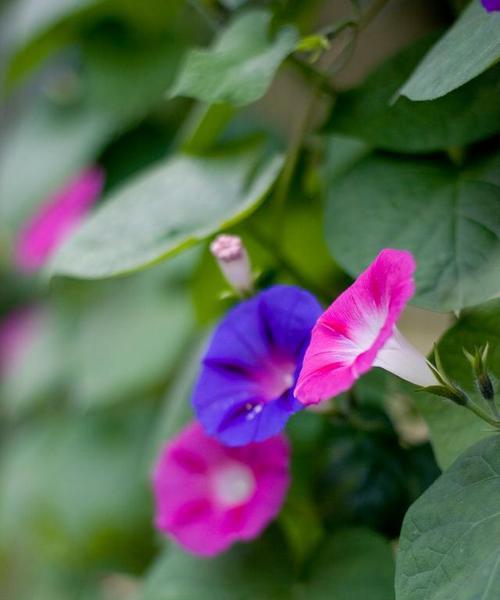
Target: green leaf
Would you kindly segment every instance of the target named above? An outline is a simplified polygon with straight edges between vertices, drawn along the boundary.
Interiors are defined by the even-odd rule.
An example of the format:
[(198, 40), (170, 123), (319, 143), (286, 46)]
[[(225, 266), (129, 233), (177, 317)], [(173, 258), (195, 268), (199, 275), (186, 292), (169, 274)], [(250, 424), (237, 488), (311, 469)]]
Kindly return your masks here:
[(210, 590), (210, 597), (219, 600), (300, 600), (304, 599), (319, 600), (330, 598), (337, 600), (391, 600), (394, 596), (393, 588), (394, 566), (389, 543), (378, 535), (362, 528), (337, 532), (333, 538), (319, 549), (306, 580), (298, 582), (287, 553), (286, 545), (275, 530), (270, 530), (261, 538), (249, 544), (240, 544), (221, 556), (211, 560), (199, 559), (184, 553), (174, 547), (169, 548), (160, 556), (146, 580), (142, 600), (197, 600)]
[(25, 558), (51, 562), (67, 568), (138, 571), (144, 568), (150, 559), (153, 551), (152, 511), (147, 473), (138, 468), (146, 446), (152, 418), (151, 409), (144, 402), (141, 406), (111, 414), (63, 415), (40, 418), (17, 429), (11, 439), (5, 440), (0, 471), (0, 543), (8, 547), (23, 549)]
[(159, 559), (146, 579), (142, 600), (198, 600), (205, 596), (219, 600), (291, 600), (292, 566), (287, 558), (283, 540), (279, 537), (266, 536), (250, 544), (239, 545), (227, 553), (210, 560), (195, 558), (173, 547), (168, 549)]
[[(53, 193), (68, 179), (92, 161), (105, 142), (112, 134), (114, 126), (105, 115), (88, 106), (79, 104), (69, 107), (58, 107), (45, 99), (38, 102), (24, 115), (18, 126), (6, 135), (4, 141), (6, 150), (0, 158), (0, 229), (15, 229), (28, 217), (39, 202)], [(29, 177), (22, 175), (29, 172)]]
[(39, 307), (35, 316), (30, 336), (26, 342), (26, 346), (15, 369), (2, 375), (1, 384), (1, 393), (2, 405), (6, 412), (13, 415), (19, 415), (50, 398), (62, 387), (69, 370), (67, 339), (68, 329), (67, 324), (60, 314), (48, 307)]
[(425, 308), (447, 311), (479, 303), (492, 297), (500, 288), (500, 188), (493, 184), (470, 179), (444, 163), (396, 159), (374, 155), (362, 161), (330, 186), (326, 218), (326, 236), (332, 256), (352, 275), (356, 275), (370, 263), (383, 247), (403, 248), (413, 252), (418, 266), (416, 276), (417, 290), (414, 303)]
[[(475, 386), (471, 369), (462, 352), (462, 347), (469, 350), (489, 342), (490, 349), (489, 370), (500, 381), (500, 299), (495, 299), (485, 304), (465, 312), (453, 327), (449, 329), (439, 342), (438, 347), (446, 373), (479, 404), (483, 403)], [(476, 442), (491, 434), (491, 427), (466, 409), (438, 397), (419, 393), (414, 396), (419, 410), (429, 426), (431, 435), (431, 440), (440, 466), (445, 469), (464, 451)]]
[[(0, 226), (15, 230), (40, 202), (56, 191), (65, 181), (94, 160), (101, 149), (115, 134), (143, 116), (162, 96), (165, 85), (172, 81), (183, 52), (183, 45), (161, 40), (140, 45), (120, 43), (117, 50), (117, 41), (97, 36), (84, 45), (85, 68), (81, 76), (72, 70), (62, 74), (73, 78), (76, 88), (75, 97), (58, 103), (42, 95), (20, 116), (19, 123), (5, 136), (5, 151), (0, 160)], [(57, 77), (48, 85), (57, 86), (59, 82)], [(142, 85), (130, 85), (140, 77)], [(31, 177), (22, 177), (28, 171)]]
[(9, 55), (9, 61), (6, 79), (13, 82), (25, 74), (53, 51), (69, 42), (71, 35), (67, 27), (61, 26), (62, 23), (80, 15), (100, 4), (103, 0), (50, 0), (43, 3), (39, 3), (28, 0), (18, 0), (9, 9), (4, 17), (8, 26), (5, 27), (6, 43)]
[(429, 45), (427, 39), (416, 43), (390, 59), (369, 78), (363, 86), (340, 95), (331, 114), (327, 129), (360, 138), (375, 147), (401, 152), (428, 152), (467, 144), (495, 134), (500, 130), (500, 88), (498, 84), (500, 68), (494, 68), (480, 77), (443, 98), (433, 101), (415, 103), (401, 96), (395, 104), (390, 104), (394, 95), (416, 65)]
[(85, 406), (102, 405), (126, 400), (165, 381), (175, 366), (192, 332), (193, 322), (192, 309), (184, 292), (173, 290), (144, 289), (116, 282), (106, 294), (100, 295), (92, 302), (87, 304), (79, 321), (73, 342), (74, 371), (72, 381), (75, 400)]
[(182, 358), (181, 366), (172, 381), (164, 397), (162, 408), (157, 418), (157, 424), (150, 441), (150, 451), (147, 456), (148, 470), (156, 460), (159, 453), (164, 444), (181, 430), (193, 418), (193, 411), (191, 401), (191, 394), (200, 368), (201, 360), (207, 345), (207, 335), (199, 335), (191, 347)]
[(348, 525), (363, 525), (392, 538), (398, 536), (404, 514), (411, 502), (407, 484), (410, 474), (406, 452), (401, 446), (389, 419), (384, 412), (376, 408), (367, 406), (350, 411), (350, 416), (346, 419), (332, 419), (329, 425), (327, 446), (323, 453), (323, 463), (319, 471), (313, 495), (315, 503), (325, 525), (331, 530)]
[(178, 135), (178, 140), (180, 147), (183, 152), (194, 154), (199, 154), (211, 150), (220, 134), (234, 115), (236, 111), (233, 106), (226, 104), (215, 104), (209, 105), (200, 103), (194, 109), (184, 124)]
[(260, 153), (248, 146), (243, 149), (233, 149), (225, 153), (215, 153), (204, 158), (178, 155), (148, 170), (116, 192), (68, 241), (55, 256), (52, 266), (53, 273), (86, 278), (99, 278), (112, 276), (144, 268), (196, 243), (219, 230), (244, 218), (260, 203), (277, 176), (282, 164), (282, 158), (275, 155), (261, 166), (257, 166)]
[(327, 134), (324, 138), (325, 144), (324, 177), (330, 182), (350, 168), (357, 162), (371, 152), (371, 148), (364, 142), (356, 138), (339, 134)]
[(77, 43), (96, 25), (102, 24), (108, 19), (128, 22), (137, 30), (143, 28), (149, 33), (155, 33), (171, 26), (177, 12), (182, 4), (180, 0), (170, 0), (167, 7), (162, 0), (149, 0), (143, 3), (138, 3), (131, 0), (48, 0), (42, 3), (38, 3), (31, 0), (17, 0), (5, 17), (5, 32), (8, 61), (5, 77), (8, 85), (15, 84), (50, 55), (65, 46)]
[(469, 600), (474, 599), (497, 600), (500, 583), (500, 514), (498, 508), (498, 499), (500, 495), (500, 436), (494, 435), (478, 443), (458, 458), (451, 468), (440, 477), (411, 507), (404, 521), (397, 558), (396, 581), (396, 600)]
[(208, 103), (218, 103), (223, 102), (240, 106), (254, 102), (264, 95), (270, 85), (277, 70), (283, 60), (294, 48), (298, 38), (297, 32), (290, 26), (281, 28), (272, 38), (269, 33), (271, 14), (265, 11), (253, 11), (237, 17), (219, 37), (211, 49), (195, 49), (189, 54), (176, 82), (168, 93), (172, 96), (182, 95), (195, 98)]
[(317, 557), (313, 564), (308, 583), (302, 597), (309, 600), (324, 600), (328, 599), (343, 600), (389, 600), (394, 597), (394, 566), (390, 544), (383, 538), (368, 530), (360, 529), (350, 529), (336, 532), (326, 546), (320, 549)]
[(402, 88), (400, 93), (412, 100), (431, 100), (445, 95), (474, 78), (496, 62), (500, 57), (500, 14), (494, 13), (487, 13), (479, 1), (473, 0), (454, 25), (429, 52)]

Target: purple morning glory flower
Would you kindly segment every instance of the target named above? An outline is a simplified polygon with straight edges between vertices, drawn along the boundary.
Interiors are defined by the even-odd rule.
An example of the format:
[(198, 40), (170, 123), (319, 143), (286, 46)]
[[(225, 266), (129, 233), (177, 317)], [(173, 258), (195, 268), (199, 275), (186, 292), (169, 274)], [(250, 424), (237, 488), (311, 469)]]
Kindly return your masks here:
[(202, 368), (193, 396), (193, 404), (197, 417), (207, 434), (230, 446), (239, 446), (268, 439), (282, 430), (290, 415), (304, 407), (294, 397), (293, 392), (305, 350), (309, 342), (312, 328), (322, 311), (321, 306), (309, 292), (294, 286), (277, 285), (240, 304), (230, 311), (217, 328), (202, 362)]
[(500, 0), (481, 0), (484, 7), (488, 12), (500, 11)]

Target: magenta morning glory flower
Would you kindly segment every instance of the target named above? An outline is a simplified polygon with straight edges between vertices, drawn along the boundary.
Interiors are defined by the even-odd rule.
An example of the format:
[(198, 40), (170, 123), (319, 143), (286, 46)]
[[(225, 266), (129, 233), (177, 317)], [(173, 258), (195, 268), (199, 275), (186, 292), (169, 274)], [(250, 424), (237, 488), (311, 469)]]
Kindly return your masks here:
[(488, 12), (499, 11), (500, 11), (500, 0), (481, 0), (484, 7)]
[(30, 345), (36, 336), (43, 317), (42, 311), (38, 308), (28, 307), (15, 310), (7, 314), (0, 323), (0, 375), (6, 376), (11, 374), (17, 369)]
[(193, 395), (193, 405), (198, 419), (207, 433), (228, 446), (238, 446), (267, 439), (282, 430), (291, 414), (302, 408), (302, 404), (294, 398), (293, 391), (305, 349), (309, 341), (311, 330), (322, 310), (319, 304), (311, 294), (295, 286), (277, 285), (241, 303), (228, 313), (216, 330), (202, 362), (201, 372)]
[(395, 325), (402, 311), (414, 293), (414, 280), (415, 262), (409, 251), (385, 249), (348, 289), (343, 292), (320, 317), (312, 332), (310, 344), (306, 352), (295, 392), (297, 398), (304, 404), (313, 404), (332, 397), (350, 388), (356, 379), (373, 367), (381, 367), (411, 382), (421, 386), (433, 385), (437, 383), (425, 358), (404, 338)]
[(22, 228), (17, 239), (15, 254), (15, 263), (22, 271), (29, 272), (35, 271), (42, 267), (72, 231), (79, 225), (101, 193), (103, 182), (103, 172), (98, 168), (91, 168), (82, 172), (68, 183), (53, 197), (43, 204)]
[(279, 512), (289, 485), (289, 447), (284, 435), (276, 436), (263, 442), (249, 445), (242, 448), (230, 448), (207, 436), (197, 422), (188, 426), (166, 445), (161, 453), (153, 475), (153, 483), (155, 499), (155, 524), (158, 529), (171, 536), (188, 551), (199, 555), (212, 556), (225, 550), (238, 540), (254, 539)]

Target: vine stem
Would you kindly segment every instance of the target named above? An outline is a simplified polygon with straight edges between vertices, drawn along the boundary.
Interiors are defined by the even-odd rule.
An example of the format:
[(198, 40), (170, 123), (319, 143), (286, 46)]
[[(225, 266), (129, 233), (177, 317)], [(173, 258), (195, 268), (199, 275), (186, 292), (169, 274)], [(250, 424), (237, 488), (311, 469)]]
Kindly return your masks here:
[(483, 420), (497, 429), (500, 429), (500, 420), (494, 418), (485, 411), (474, 402), (470, 401), (464, 406), (467, 408), (477, 416)]
[[(338, 94), (327, 74), (300, 60), (292, 55), (290, 59), (291, 64), (298, 68), (305, 77), (314, 84), (314, 88), (311, 92), (311, 97), (305, 110), (299, 126), (295, 131), (290, 142), (284, 167), (276, 191), (276, 211), (278, 227), (282, 216), (283, 209), (293, 176), (296, 165), (304, 139), (307, 134), (316, 109), (320, 93), (325, 91), (334, 102)], [(390, 0), (374, 0), (365, 12), (361, 14), (357, 20), (348, 18), (319, 32), (331, 40), (346, 29), (354, 29), (354, 36), (351, 42), (347, 59), (341, 66), (345, 66), (351, 56), (357, 35), (372, 21)], [(277, 227), (277, 232), (282, 228)]]

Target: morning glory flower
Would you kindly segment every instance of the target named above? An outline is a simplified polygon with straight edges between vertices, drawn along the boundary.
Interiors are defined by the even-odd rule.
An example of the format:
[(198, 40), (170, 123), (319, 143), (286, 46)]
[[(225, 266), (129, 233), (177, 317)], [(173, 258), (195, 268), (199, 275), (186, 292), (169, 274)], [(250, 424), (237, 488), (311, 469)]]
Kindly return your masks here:
[(19, 269), (27, 273), (36, 271), (47, 262), (61, 244), (74, 230), (79, 225), (101, 193), (104, 178), (101, 170), (97, 168), (91, 168), (82, 172), (68, 183), (58, 192), (40, 207), (22, 228), (17, 239), (15, 254), (15, 262)]
[(349, 288), (342, 293), (320, 317), (313, 330), (309, 347), (306, 352), (295, 392), (297, 398), (304, 404), (314, 404), (337, 395), (349, 389), (359, 377), (373, 367), (380, 367), (404, 379), (420, 386), (434, 386), (437, 382), (424, 356), (408, 342), (396, 327), (396, 323), (408, 301), (413, 296), (415, 288), (413, 276), (415, 269), (415, 262), (410, 252), (385, 248)]
[(253, 279), (249, 257), (245, 247), (239, 236), (221, 234), (210, 244), (210, 249), (227, 281), (236, 292), (242, 296), (252, 291), (253, 286)]
[(183, 430), (163, 448), (153, 475), (153, 482), (155, 501), (155, 524), (159, 530), (175, 539), (185, 550), (198, 555), (212, 556), (224, 551), (237, 541), (254, 539), (278, 513), (283, 503), (289, 484), (289, 446), (284, 436), (279, 435), (260, 443), (251, 444), (241, 448), (230, 448), (207, 436), (199, 424), (194, 422)]
[(484, 7), (488, 12), (500, 11), (500, 0), (481, 0)]
[(303, 407), (292, 394), (312, 328), (322, 310), (318, 302), (309, 292), (294, 286), (277, 285), (258, 294), (254, 297), (241, 303), (229, 312), (217, 328), (202, 362), (201, 372), (193, 393), (193, 404), (197, 417), (207, 434), (230, 446), (238, 446), (267, 439), (282, 430), (290, 416)]

